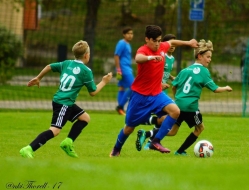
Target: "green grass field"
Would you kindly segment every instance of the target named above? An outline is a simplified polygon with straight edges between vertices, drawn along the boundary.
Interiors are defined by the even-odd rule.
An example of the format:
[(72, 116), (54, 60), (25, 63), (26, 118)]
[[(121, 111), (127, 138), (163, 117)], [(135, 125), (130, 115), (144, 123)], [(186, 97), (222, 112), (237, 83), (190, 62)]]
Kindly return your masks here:
[[(132, 189), (155, 189), (186, 190), (190, 189), (215, 190), (221, 189), (232, 190), (245, 190), (248, 186), (249, 159), (247, 155), (249, 140), (249, 135), (248, 118), (232, 117), (218, 117), (204, 116), (204, 121), (206, 128), (201, 136), (198, 140), (206, 139), (213, 143), (215, 152), (212, 158), (198, 158), (193, 155), (193, 145), (188, 149), (189, 157), (176, 156), (172, 153), (168, 154), (164, 154), (154, 151), (147, 151), (143, 150), (139, 153), (135, 148), (136, 132), (131, 135), (124, 146), (120, 157), (116, 158), (109, 158), (109, 154), (113, 147), (118, 133), (124, 124), (124, 117), (114, 114), (94, 113), (90, 113), (91, 119), (90, 123), (75, 142), (75, 148), (80, 158), (76, 159), (67, 156), (59, 147), (60, 142), (65, 138), (70, 128), (71, 124), (67, 123), (59, 136), (51, 140), (43, 147), (35, 153), (35, 159), (31, 160), (22, 158), (19, 154), (19, 150), (24, 146), (31, 142), (39, 133), (47, 129), (50, 124), (51, 116), (51, 112), (0, 112), (1, 117), (0, 134), (1, 139), (0, 160), (1, 175), (0, 182), (0, 189), (12, 189), (31, 188), (31, 181), (35, 181), (32, 184), (37, 189), (57, 189), (68, 190), (117, 189), (121, 190)], [(165, 137), (162, 143), (174, 152), (180, 145), (191, 130), (184, 124), (176, 137)], [(150, 126), (139, 126), (136, 130), (143, 128), (150, 129)]]

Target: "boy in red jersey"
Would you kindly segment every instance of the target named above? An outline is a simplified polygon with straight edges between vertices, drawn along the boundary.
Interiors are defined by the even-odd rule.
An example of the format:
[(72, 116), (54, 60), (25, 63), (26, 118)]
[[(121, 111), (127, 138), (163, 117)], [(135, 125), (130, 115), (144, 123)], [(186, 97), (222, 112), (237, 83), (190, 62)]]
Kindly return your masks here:
[(129, 135), (134, 131), (135, 127), (142, 123), (145, 123), (152, 113), (154, 113), (159, 117), (168, 113), (168, 115), (162, 124), (160, 129), (150, 145), (150, 149), (156, 150), (162, 153), (169, 153), (170, 150), (162, 146), (160, 142), (168, 133), (178, 117), (180, 113), (179, 109), (172, 99), (162, 92), (162, 80), (165, 60), (165, 55), (171, 46), (179, 46), (186, 45), (194, 48), (197, 47), (197, 41), (193, 39), (189, 41), (174, 40), (166, 42), (161, 42), (162, 32), (160, 26), (150, 25), (146, 27), (145, 34), (145, 40), (146, 44), (140, 47), (137, 51), (135, 58), (135, 60), (138, 65), (137, 75), (132, 85), (132, 92), (126, 113), (125, 126), (120, 132), (115, 145), (109, 157), (119, 156), (122, 147)]

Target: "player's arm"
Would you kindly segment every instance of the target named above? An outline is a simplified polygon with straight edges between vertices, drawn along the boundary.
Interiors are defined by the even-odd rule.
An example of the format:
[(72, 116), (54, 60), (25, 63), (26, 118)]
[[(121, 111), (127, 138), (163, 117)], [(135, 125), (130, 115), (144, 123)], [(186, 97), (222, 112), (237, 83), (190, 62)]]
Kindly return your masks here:
[(91, 92), (88, 93), (92, 96), (94, 96), (101, 91), (102, 88), (108, 83), (109, 83), (110, 79), (111, 81), (112, 76), (112, 72), (108, 73), (107, 75), (103, 76), (102, 81), (98, 84), (95, 86), (97, 87), (95, 91)]
[(27, 85), (28, 86), (30, 87), (31, 86), (37, 85), (39, 88), (40, 84), (40, 80), (50, 71), (51, 71), (51, 66), (49, 65), (47, 65), (37, 76), (29, 81)]
[(117, 80), (121, 80), (122, 78), (122, 71), (120, 65), (120, 57), (118, 55), (114, 55), (114, 59), (116, 70), (116, 76)]
[(172, 82), (175, 78), (175, 76), (171, 75), (170, 74), (169, 78)]
[(117, 69), (121, 70), (120, 67), (120, 59), (118, 55), (114, 55), (114, 59), (116, 70), (119, 70)]
[(167, 89), (171, 86), (169, 84), (165, 83), (161, 83), (162, 89), (163, 90)]
[(151, 60), (161, 61), (162, 60), (162, 56), (149, 56), (142, 54), (136, 54), (135, 59), (136, 63), (144, 63)]
[(167, 41), (170, 45), (171, 46), (176, 46), (174, 47), (181, 46), (189, 46), (193, 48), (197, 48), (198, 46), (198, 42), (194, 39), (187, 41), (177, 40), (173, 40)]
[(227, 86), (223, 87), (219, 87), (213, 92), (215, 93), (219, 93), (227, 91), (230, 92), (232, 91), (232, 88), (230, 86)]
[(176, 91), (176, 87), (174, 86), (172, 87), (173, 97), (175, 97)]

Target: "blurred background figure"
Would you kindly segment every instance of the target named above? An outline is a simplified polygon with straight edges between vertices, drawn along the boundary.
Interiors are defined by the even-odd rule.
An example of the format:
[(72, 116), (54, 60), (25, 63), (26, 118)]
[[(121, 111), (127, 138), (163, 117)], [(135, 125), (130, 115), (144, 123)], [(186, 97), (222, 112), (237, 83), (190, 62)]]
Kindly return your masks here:
[(118, 91), (117, 98), (118, 105), (116, 108), (117, 112), (121, 115), (125, 115), (124, 107), (125, 105), (128, 101), (131, 93), (131, 89), (130, 89), (132, 82), (133, 84), (134, 79), (132, 67), (132, 49), (130, 43), (132, 41), (133, 37), (133, 31), (131, 27), (125, 27), (122, 32), (123, 32), (123, 39), (119, 40), (117, 44), (115, 49), (114, 58), (116, 70), (116, 77), (118, 81), (118, 85), (119, 89)]

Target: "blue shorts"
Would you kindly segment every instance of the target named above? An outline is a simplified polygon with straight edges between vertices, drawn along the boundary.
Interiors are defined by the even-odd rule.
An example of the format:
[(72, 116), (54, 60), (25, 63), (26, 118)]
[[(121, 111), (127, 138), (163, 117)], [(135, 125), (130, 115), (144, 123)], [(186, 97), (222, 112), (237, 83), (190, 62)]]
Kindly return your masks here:
[(153, 112), (155, 114), (160, 118), (162, 116), (166, 114), (163, 110), (164, 107), (170, 104), (175, 104), (175, 102), (168, 96), (163, 92), (155, 96), (148, 96), (142, 95), (136, 92), (132, 91), (132, 94), (130, 98), (126, 113), (126, 117), (125, 121), (127, 126), (131, 127), (135, 127), (141, 124), (146, 122)]
[(130, 88), (134, 80), (134, 78), (133, 74), (124, 74), (126, 75), (122, 75), (122, 79), (118, 82), (118, 85), (119, 87)]

